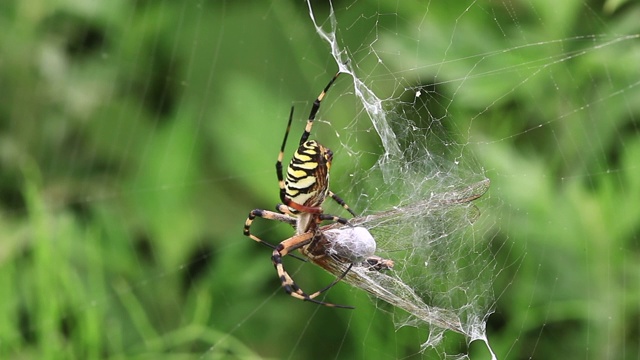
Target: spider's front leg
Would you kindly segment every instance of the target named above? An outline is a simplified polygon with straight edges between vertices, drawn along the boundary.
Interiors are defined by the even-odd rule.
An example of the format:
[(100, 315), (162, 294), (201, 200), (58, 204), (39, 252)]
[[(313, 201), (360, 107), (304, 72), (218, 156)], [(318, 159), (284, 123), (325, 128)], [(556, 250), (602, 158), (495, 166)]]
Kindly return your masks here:
[(354, 307), (324, 302), (314, 299), (318, 296), (330, 288), (342, 279), (350, 270), (352, 265), (350, 265), (342, 275), (338, 277), (330, 284), (324, 288), (311, 294), (307, 294), (298, 286), (285, 269), (281, 259), (292, 251), (310, 244), (315, 240), (317, 236), (322, 236), (322, 234), (309, 231), (305, 233), (291, 237), (277, 245), (273, 252), (272, 261), (280, 279), (283, 289), (292, 297), (305, 301), (309, 301), (323, 306), (351, 309)]
[(274, 220), (290, 224), (290, 225), (295, 226), (296, 222), (296, 218), (286, 214), (277, 213), (272, 211), (265, 210), (259, 209), (254, 209), (249, 213), (248, 217), (245, 222), (243, 230), (243, 235), (247, 236), (257, 242), (267, 246), (275, 250), (276, 246), (264, 241), (251, 233), (250, 228), (252, 224), (256, 217), (263, 218), (269, 220)]

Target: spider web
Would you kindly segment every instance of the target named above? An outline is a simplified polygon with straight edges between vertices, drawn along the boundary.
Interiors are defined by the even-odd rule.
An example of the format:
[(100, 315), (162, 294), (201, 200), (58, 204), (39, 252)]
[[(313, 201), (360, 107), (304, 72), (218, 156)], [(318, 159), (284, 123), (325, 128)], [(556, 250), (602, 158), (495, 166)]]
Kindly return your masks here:
[[(428, 335), (420, 350), (432, 348), (442, 355), (443, 338), (449, 330), (463, 334), (468, 344), (477, 339), (485, 342), (491, 357), (495, 358), (486, 335), (486, 321), (496, 308), (492, 285), (502, 271), (494, 256), (502, 252), (510, 253), (513, 245), (505, 242), (498, 246), (492, 241), (494, 221), (483, 216), (477, 204), (458, 204), (454, 199), (464, 199), (470, 194), (483, 194), (488, 183), (483, 165), (477, 162), (474, 151), (484, 151), (485, 140), (476, 138), (476, 122), (491, 114), (493, 107), (532, 83), (549, 80), (561, 94), (564, 65), (598, 53), (610, 47), (617, 49), (619, 44), (638, 40), (638, 35), (581, 34), (564, 39), (536, 42), (524, 38), (524, 42), (499, 51), (478, 51), (477, 55), (449, 59), (449, 49), (457, 39), (458, 25), (488, 9), (473, 1), (452, 17), (451, 30), (448, 43), (438, 44), (438, 36), (432, 35), (429, 21), (437, 22), (425, 6), (426, 15), (417, 26), (409, 21), (410, 15), (380, 11), (353, 16), (355, 5), (318, 15), (309, 2), (309, 14), (319, 37), (326, 42), (337, 67), (352, 77), (352, 93), (341, 96), (357, 103), (352, 122), (339, 129), (328, 120), (340, 142), (342, 157), (346, 153), (356, 165), (356, 171), (346, 171), (347, 199), (356, 200), (354, 207), (364, 214), (384, 214), (386, 209), (393, 209), (394, 219), (354, 220), (370, 229), (378, 243), (378, 255), (395, 261), (396, 267), (391, 275), (375, 273), (356, 268), (347, 282), (394, 306), (393, 315), (396, 328), (411, 326), (429, 328)], [(526, 134), (541, 126), (551, 127), (553, 123), (580, 117), (587, 109), (638, 89), (638, 81), (622, 81), (610, 93), (578, 101), (574, 108), (551, 115), (539, 125), (524, 127), (521, 134)], [(360, 149), (361, 135), (374, 131), (378, 137), (379, 149)], [(510, 58), (513, 62), (498, 69), (485, 68), (494, 57)], [(467, 102), (474, 113), (458, 113), (456, 102)], [(433, 197), (453, 200), (456, 206), (441, 206)], [(559, 45), (569, 49), (550, 55), (547, 48)], [(335, 275), (341, 274), (344, 266), (328, 269)], [(521, 259), (516, 257), (510, 268), (518, 270)], [(484, 108), (477, 106), (478, 98), (487, 98)], [(516, 28), (523, 28), (517, 17), (512, 16)], [(498, 83), (490, 92), (485, 89), (489, 83)], [(545, 50), (535, 57), (529, 54), (541, 48)], [(509, 74), (509, 84), (504, 83), (505, 74)], [(593, 16), (591, 9), (587, 8), (586, 13)]]
[[(467, 199), (477, 199), (489, 189), (489, 180), (464, 145), (451, 138), (444, 126), (451, 121), (446, 114), (448, 104), (443, 104), (445, 115), (436, 118), (430, 111), (429, 97), (419, 85), (411, 84), (391, 72), (385, 65), (387, 61), (377, 48), (386, 48), (387, 39), (375, 37), (365, 55), (355, 55), (364, 51), (359, 44), (354, 50), (340, 41), (337, 17), (332, 6), (326, 20), (317, 19), (312, 6), (308, 3), (310, 16), (319, 37), (326, 41), (341, 72), (350, 75), (353, 81), (353, 94), (358, 104), (353, 122), (344, 127), (346, 131), (336, 130), (345, 153), (358, 164), (365, 152), (350, 144), (358, 144), (358, 133), (365, 122), (371, 125), (380, 139), (376, 162), (372, 166), (358, 165), (357, 170), (346, 175), (350, 180), (348, 198), (356, 201), (353, 207), (371, 216), (354, 219), (351, 224), (367, 227), (378, 243), (377, 255), (395, 261), (395, 268), (390, 273), (369, 271), (365, 268), (354, 268), (345, 281), (396, 307), (394, 322), (397, 328), (410, 326), (430, 328), (428, 337), (422, 345), (422, 349), (439, 346), (446, 330), (462, 333), (468, 341), (481, 340), (488, 344), (484, 327), (492, 305), (491, 281), (495, 265), (484, 241), (476, 241), (472, 225), (478, 220), (480, 210)], [(386, 76), (395, 83), (392, 93), (384, 99), (375, 93), (366, 82), (382, 81)], [(344, 265), (328, 269), (337, 276), (344, 270)], [(365, 67), (373, 57), (377, 65), (372, 68)]]
[[(54, 2), (1, 2), (0, 21), (0, 137), (0, 314), (0, 358), (372, 358), (554, 358), (560, 349), (567, 359), (605, 358), (637, 359), (640, 353), (638, 209), (640, 141), (638, 123), (640, 107), (638, 3), (633, 1), (419, 2), (255, 2), (157, 1), (153, 2), (62, 0)], [(291, 103), (296, 109), (291, 138), (299, 136), (313, 99), (339, 68), (343, 73), (323, 101), (311, 136), (334, 151), (331, 186), (359, 215), (351, 224), (366, 227), (377, 241), (376, 255), (394, 261), (393, 270), (371, 271), (357, 266), (321, 299), (357, 307), (353, 310), (329, 309), (286, 297), (270, 263), (270, 250), (242, 237), (239, 230), (250, 208), (271, 209), (278, 200), (274, 164)], [(343, 263), (329, 263), (329, 275), (311, 263), (285, 257), (286, 268), (306, 292), (322, 288), (344, 269)], [(288, 225), (256, 220), (255, 233), (273, 244), (292, 235)], [(326, 212), (347, 217), (342, 208), (326, 203)], [(289, 143), (285, 162), (294, 150)]]

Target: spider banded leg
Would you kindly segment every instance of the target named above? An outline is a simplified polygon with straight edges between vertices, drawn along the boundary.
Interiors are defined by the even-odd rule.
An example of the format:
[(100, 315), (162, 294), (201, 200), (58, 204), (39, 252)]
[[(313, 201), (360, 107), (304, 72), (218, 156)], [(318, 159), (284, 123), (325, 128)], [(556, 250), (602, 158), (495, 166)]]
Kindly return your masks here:
[(318, 97), (316, 99), (313, 104), (307, 123), (305, 130), (302, 135), (300, 141), (300, 145), (304, 143), (308, 138), (310, 134), (313, 124), (316, 115), (319, 110), (321, 102), (328, 91), (340, 74), (338, 71), (330, 81), (325, 87)]
[(315, 298), (328, 290), (335, 285), (344, 278), (351, 269), (354, 264), (350, 264), (347, 268), (341, 275), (337, 277), (328, 285), (322, 289), (313, 293), (309, 295), (305, 294), (295, 283), (285, 270), (283, 269), (284, 273), (281, 279), (283, 286), (288, 294), (298, 299), (311, 302), (317, 304), (330, 307), (350, 309), (354, 309), (354, 307), (345, 305), (341, 305), (320, 301), (315, 299)]
[(290, 238), (281, 242), (273, 252), (272, 261), (276, 269), (284, 290), (291, 296), (304, 301), (307, 301), (330, 307), (352, 309), (354, 307), (324, 302), (315, 299), (315, 298), (332, 287), (342, 279), (348, 272), (351, 268), (352, 264), (338, 277), (330, 284), (324, 288), (311, 294), (306, 294), (293, 280), (284, 267), (282, 262), (282, 258), (294, 250), (310, 244), (315, 238), (315, 236), (322, 236), (320, 232), (316, 235), (310, 231)]
[(331, 191), (329, 191), (329, 196), (336, 202), (346, 210), (354, 217), (356, 217), (357, 216), (350, 207), (346, 204), (344, 200), (337, 195)]
[[(249, 237), (255, 241), (264, 245), (272, 249), (276, 249), (276, 246), (261, 239), (254, 235), (250, 232), (250, 228), (252, 224), (256, 217), (260, 217), (269, 220), (275, 220), (287, 223), (293, 226), (296, 224), (296, 219), (288, 215), (278, 213), (271, 211), (259, 209), (255, 209), (250, 212), (248, 217), (245, 222), (243, 233), (244, 235)], [(307, 262), (307, 260), (293, 254), (291, 256), (295, 258), (304, 262)]]
[(340, 217), (324, 213), (317, 216), (322, 221), (331, 221), (339, 223), (343, 225), (350, 225), (347, 219)]
[(243, 230), (243, 234), (258, 242), (270, 247), (273, 249), (275, 246), (262, 240), (256, 236), (250, 233), (250, 228), (252, 223), (256, 217), (260, 217), (269, 220), (275, 220), (287, 223), (293, 226), (296, 224), (296, 219), (288, 215), (277, 213), (272, 211), (257, 209), (255, 209), (250, 212), (248, 217), (245, 222)]
[(286, 197), (286, 191), (283, 172), (283, 167), (282, 163), (284, 155), (284, 151), (286, 146), (287, 140), (291, 125), (292, 121), (294, 109), (292, 105), (289, 118), (282, 144), (277, 158), (276, 167), (277, 176), (280, 190), (280, 197), (283, 202)]

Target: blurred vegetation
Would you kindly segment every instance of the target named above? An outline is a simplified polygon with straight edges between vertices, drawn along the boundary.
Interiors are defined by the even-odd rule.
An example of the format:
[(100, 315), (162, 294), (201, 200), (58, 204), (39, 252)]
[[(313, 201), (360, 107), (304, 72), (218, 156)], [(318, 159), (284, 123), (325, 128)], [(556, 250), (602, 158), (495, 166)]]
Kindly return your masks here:
[[(296, 105), (297, 119), (302, 119), (319, 90), (337, 69), (323, 42), (315, 34), (303, 2), (125, 1), (56, 0), (0, 2), (0, 195), (0, 358), (221, 358), (421, 358), (418, 345), (427, 339), (425, 329), (394, 329), (392, 316), (365, 295), (342, 284), (329, 292), (332, 302), (356, 305), (356, 311), (337, 311), (300, 302), (281, 293), (267, 250), (243, 237), (239, 231), (250, 208), (271, 208), (279, 200), (273, 167), (290, 105)], [(346, 28), (338, 36), (355, 50), (353, 57), (372, 80), (378, 68), (363, 45), (379, 40), (386, 70), (410, 83), (435, 87), (433, 113), (446, 114), (453, 137), (462, 135), (492, 181), (491, 193), (481, 207), (491, 226), (479, 231), (496, 255), (495, 312), (488, 321), (488, 336), (500, 358), (519, 358), (630, 359), (640, 355), (640, 206), (639, 72), (640, 38), (599, 46), (639, 31), (640, 6), (633, 1), (477, 2), (465, 13), (466, 4), (361, 1), (335, 5)], [(331, 105), (331, 125), (319, 124), (313, 133), (336, 144), (335, 131), (350, 124), (349, 106)], [(304, 286), (314, 290), (331, 278), (310, 266), (303, 266)], [(348, 187), (349, 157), (336, 159), (334, 189)], [(285, 239), (287, 228), (260, 221), (255, 231), (269, 239)], [(337, 84), (332, 94), (348, 93), (348, 80)], [(455, 335), (450, 346), (457, 352), (467, 348)], [(374, 133), (360, 146), (377, 149)], [(472, 345), (472, 356), (483, 358), (487, 352)], [(393, 84), (380, 83), (380, 92), (393, 92)], [(320, 14), (328, 14), (327, 4), (313, 5)]]

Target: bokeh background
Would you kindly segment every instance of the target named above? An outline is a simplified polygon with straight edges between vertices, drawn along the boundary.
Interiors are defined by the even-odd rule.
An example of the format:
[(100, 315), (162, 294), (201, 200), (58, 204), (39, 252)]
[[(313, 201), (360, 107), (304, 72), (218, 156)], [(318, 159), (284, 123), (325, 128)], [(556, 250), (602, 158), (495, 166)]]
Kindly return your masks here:
[[(425, 329), (395, 328), (392, 315), (366, 295), (343, 284), (329, 292), (333, 302), (356, 305), (355, 312), (322, 308), (294, 300), (281, 291), (266, 250), (241, 235), (241, 227), (250, 208), (270, 208), (279, 201), (273, 166), (291, 104), (303, 120), (315, 96), (337, 69), (326, 44), (316, 34), (303, 1), (94, 1), (90, 0), (10, 1), (0, 2), (0, 316), (0, 358), (26, 359), (163, 358), (169, 359), (340, 358), (440, 358), (442, 351), (418, 352), (428, 333)], [(640, 140), (640, 3), (633, 1), (404, 2), (400, 1), (335, 1), (340, 39), (349, 49), (357, 72), (381, 94), (395, 94), (404, 83), (424, 87), (430, 113), (448, 122), (449, 138), (464, 143), (493, 183), (480, 207), (484, 220), (478, 225), (476, 241), (487, 241), (496, 270), (487, 333), (500, 359), (636, 359), (640, 358)], [(337, 150), (343, 145), (337, 135), (353, 120), (354, 106), (332, 104), (328, 96), (329, 120), (318, 123), (313, 134)], [(333, 189), (349, 187), (348, 172), (362, 164), (342, 155), (335, 160)], [(487, 358), (487, 350), (453, 335), (446, 340), (449, 353), (470, 352), (472, 358)], [(316, 289), (332, 277), (306, 263), (297, 274), (306, 288)], [(276, 224), (258, 223), (255, 231), (270, 240), (285, 239), (291, 230)], [(342, 103), (353, 101), (347, 79), (331, 90)], [(374, 132), (362, 131), (358, 138), (363, 148), (380, 148)], [(312, 4), (322, 22), (330, 11), (327, 1)]]

